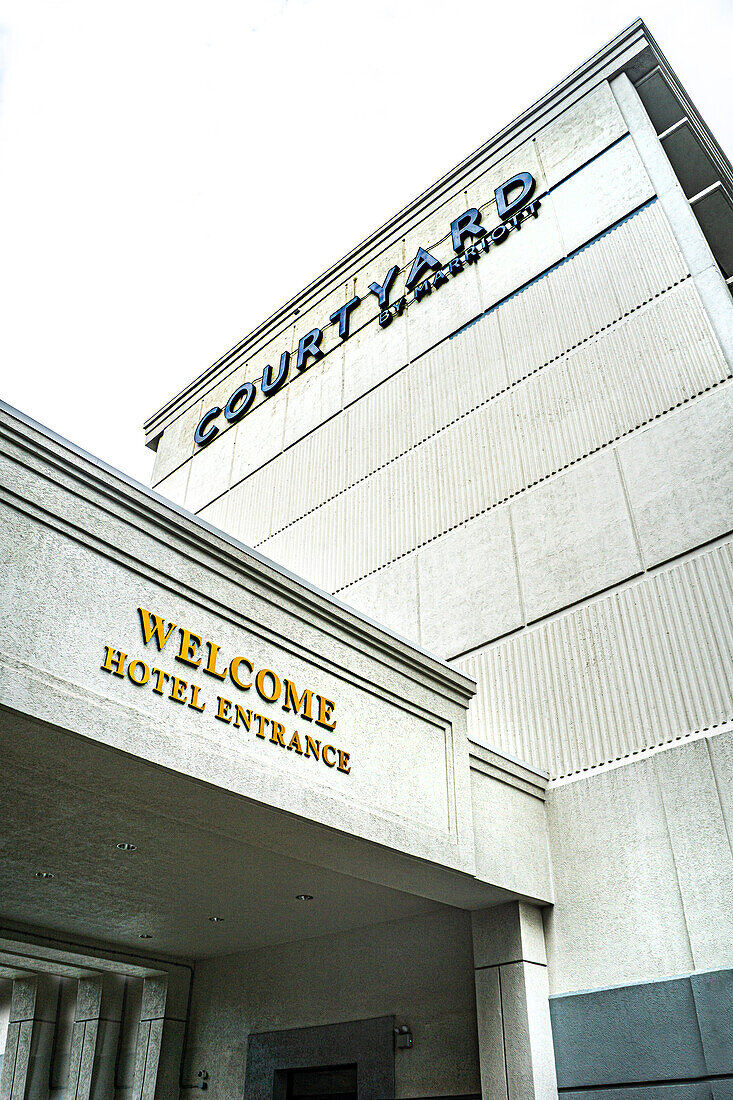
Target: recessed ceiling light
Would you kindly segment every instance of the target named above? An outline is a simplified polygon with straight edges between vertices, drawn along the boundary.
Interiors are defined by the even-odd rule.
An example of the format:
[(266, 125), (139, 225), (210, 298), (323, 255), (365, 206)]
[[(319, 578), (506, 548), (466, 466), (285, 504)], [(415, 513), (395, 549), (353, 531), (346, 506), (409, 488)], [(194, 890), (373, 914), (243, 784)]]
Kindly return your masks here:
[(54, 873), (46, 871), (37, 871), (34, 876), (40, 879), (52, 879), (55, 877)]
[(307, 894), (300, 894), (296, 896), (296, 900), (303, 901), (309, 901), (314, 900), (313, 895)]
[(218, 916), (211, 916), (208, 918), (210, 922), (216, 923), (223, 922), (225, 918)]
[(121, 842), (116, 845), (118, 850), (125, 851), (133, 851), (137, 850), (137, 846), (135, 844), (127, 842)]

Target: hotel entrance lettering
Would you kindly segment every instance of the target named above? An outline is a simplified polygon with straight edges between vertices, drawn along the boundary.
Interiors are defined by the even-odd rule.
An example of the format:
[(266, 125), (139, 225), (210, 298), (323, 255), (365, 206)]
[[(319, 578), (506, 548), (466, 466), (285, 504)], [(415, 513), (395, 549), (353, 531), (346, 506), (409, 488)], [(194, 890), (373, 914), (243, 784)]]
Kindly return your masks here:
[[(389, 269), (381, 282), (372, 282), (367, 289), (377, 299), (379, 310), (377, 318), (380, 327), (385, 328), (404, 313), (410, 304), (419, 302), (439, 289), (468, 266), (474, 264), (491, 249), (506, 240), (511, 232), (519, 230), (525, 220), (537, 217), (540, 206), (539, 198), (530, 202), (536, 186), (533, 175), (521, 171), (495, 190), (496, 207), (501, 222), (491, 230), (482, 225), (481, 211), (471, 207), (450, 223), (450, 235), (455, 257), (444, 264), (422, 245), (410, 264), (402, 295), (394, 301), (390, 300), (400, 269), (395, 265)], [(324, 330), (316, 327), (300, 338), (296, 352), (283, 351), (277, 369), (266, 365), (259, 383), (262, 396), (271, 397), (287, 383), (293, 357), (297, 373), (302, 373), (325, 356), (322, 346)], [(256, 383), (246, 380), (234, 390), (223, 408), (215, 406), (205, 412), (194, 432), (195, 443), (200, 448), (210, 444), (220, 432), (219, 417), (231, 426), (244, 418), (256, 399)], [(350, 337), (352, 316), (363, 300), (356, 295), (330, 315), (329, 321), (338, 328), (338, 339), (343, 343)]]
[[(253, 662), (241, 654), (229, 658), (224, 656), (220, 645), (141, 607), (138, 611), (143, 645), (161, 653), (165, 648), (171, 659), (186, 665), (185, 676), (178, 674), (184, 670), (167, 671), (158, 666), (157, 658), (135, 656), (111, 645), (105, 645), (101, 670), (199, 714), (207, 712), (223, 724), (291, 753), (347, 775), (351, 772), (350, 754), (332, 743), (337, 720), (334, 716), (335, 702), (307, 687), (300, 686), (269, 668), (255, 668)], [(191, 676), (200, 674), (217, 681), (212, 698)], [(251, 706), (252, 696), (258, 709), (263, 703), (277, 707), (277, 716), (260, 713)], [(285, 712), (285, 720), (299, 725), (300, 729), (286, 729), (281, 712)], [(309, 723), (312, 729), (305, 733), (303, 723)]]

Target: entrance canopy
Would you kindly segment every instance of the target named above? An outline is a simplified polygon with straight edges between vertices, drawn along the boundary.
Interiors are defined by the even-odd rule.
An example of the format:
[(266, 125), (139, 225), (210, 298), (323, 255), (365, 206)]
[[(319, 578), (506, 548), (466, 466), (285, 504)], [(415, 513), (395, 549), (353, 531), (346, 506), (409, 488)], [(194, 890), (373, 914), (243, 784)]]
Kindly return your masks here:
[(202, 957), (316, 936), (413, 915), (446, 905), (475, 909), (517, 897), (550, 901), (541, 776), (466, 739), (466, 711), (475, 686), (465, 676), (6, 408), (0, 426), (3, 555), (6, 575), (0, 643), (0, 737), (4, 817), (0, 856), (1, 912), (6, 925), (52, 929), (102, 942), (179, 957)]

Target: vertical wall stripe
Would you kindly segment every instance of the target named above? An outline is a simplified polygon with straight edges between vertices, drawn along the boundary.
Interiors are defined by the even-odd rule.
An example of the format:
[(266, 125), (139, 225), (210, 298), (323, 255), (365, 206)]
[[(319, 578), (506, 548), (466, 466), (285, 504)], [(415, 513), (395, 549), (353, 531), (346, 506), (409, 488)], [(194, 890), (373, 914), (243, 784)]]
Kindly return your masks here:
[(469, 713), (470, 734), (548, 771), (556, 779), (733, 721), (733, 544), (728, 542), (641, 580), (633, 585), (496, 644), (456, 663), (478, 681), (479, 691)]

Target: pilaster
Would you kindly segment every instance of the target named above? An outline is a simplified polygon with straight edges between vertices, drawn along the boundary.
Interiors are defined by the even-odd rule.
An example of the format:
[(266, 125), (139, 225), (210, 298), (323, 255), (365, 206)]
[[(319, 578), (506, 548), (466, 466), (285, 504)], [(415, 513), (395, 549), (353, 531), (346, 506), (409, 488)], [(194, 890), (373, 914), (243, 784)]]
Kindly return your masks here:
[(48, 1100), (49, 1078), (58, 1004), (59, 979), (40, 974), (14, 979), (6, 1046), (0, 1083), (0, 1100)]
[(78, 985), (77, 1000), (71, 1047), (68, 1086), (68, 1094), (76, 1100), (103, 1100), (114, 1095), (116, 1059), (121, 1025), (124, 981), (120, 976), (110, 974), (80, 979)]
[(188, 982), (171, 976), (151, 976), (144, 980), (141, 1011), (136, 1051), (133, 1100), (178, 1100), (180, 1088), (180, 1073), (184, 1039)]
[(547, 967), (541, 909), (529, 904), (515, 902), (472, 913), (475, 978), (482, 1094), (488, 1100), (557, 1100), (557, 1087), (549, 1009)]

